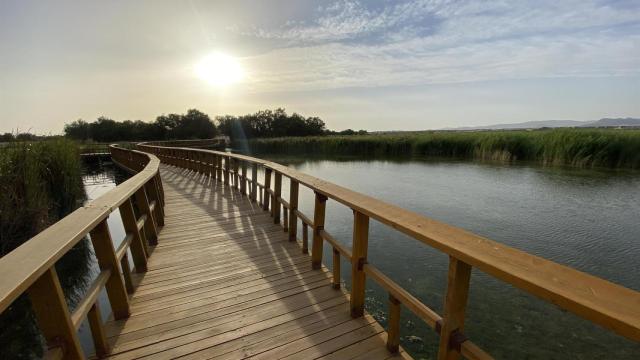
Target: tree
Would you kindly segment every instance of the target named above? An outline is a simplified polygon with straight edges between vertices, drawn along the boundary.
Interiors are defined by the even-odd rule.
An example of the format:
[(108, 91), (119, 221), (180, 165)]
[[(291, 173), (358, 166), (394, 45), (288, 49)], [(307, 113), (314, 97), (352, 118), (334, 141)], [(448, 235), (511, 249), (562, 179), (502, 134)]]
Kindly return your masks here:
[(262, 110), (255, 113), (237, 117), (230, 115), (220, 116), (216, 118), (220, 132), (234, 139), (246, 139), (266, 137), (303, 136), (323, 135), (326, 131), (324, 122), (319, 117), (312, 117), (306, 118), (300, 114), (294, 113), (289, 116), (283, 108), (279, 108), (275, 110)]

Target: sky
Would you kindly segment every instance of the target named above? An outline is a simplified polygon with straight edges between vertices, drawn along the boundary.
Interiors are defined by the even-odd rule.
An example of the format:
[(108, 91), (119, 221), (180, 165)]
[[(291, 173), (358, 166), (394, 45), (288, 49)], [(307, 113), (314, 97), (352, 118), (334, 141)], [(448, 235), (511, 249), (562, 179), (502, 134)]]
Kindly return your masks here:
[[(61, 134), (64, 124), (80, 118), (91, 121), (102, 115), (113, 119), (153, 121), (160, 114), (185, 112), (194, 107), (211, 115), (239, 115), (282, 106), (288, 111), (322, 118), (330, 129), (412, 130), (558, 119), (589, 120), (605, 117), (640, 117), (640, 1), (567, 0), (509, 1), (390, 1), (310, 1), (288, 0), (266, 1), (60, 1), (0, 0), (0, 132), (28, 131), (40, 134)], [(242, 79), (229, 85), (212, 85), (195, 70), (209, 54), (224, 54), (242, 69)]]

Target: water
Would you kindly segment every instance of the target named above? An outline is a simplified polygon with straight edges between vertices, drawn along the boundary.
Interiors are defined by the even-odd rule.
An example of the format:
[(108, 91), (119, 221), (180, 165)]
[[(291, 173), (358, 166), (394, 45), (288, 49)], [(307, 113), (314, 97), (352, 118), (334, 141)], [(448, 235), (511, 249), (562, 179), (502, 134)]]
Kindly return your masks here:
[[(614, 171), (447, 161), (392, 161), (318, 159), (257, 155), (287, 164), (299, 170), (520, 249), (640, 291), (639, 267), (640, 263), (640, 173)], [(620, 337), (484, 274), (473, 270), (465, 333), (472, 340), (498, 359), (640, 359), (640, 345)], [(442, 315), (443, 294), (446, 287), (447, 257), (440, 253), (373, 220), (370, 227), (369, 262)], [(416, 358), (433, 359), (437, 348), (437, 335), (409, 312), (403, 309), (401, 333), (403, 346)], [(95, 199), (126, 179), (127, 174), (108, 163), (87, 172), (84, 179), (89, 200)], [(326, 230), (346, 245), (351, 245), (352, 213), (347, 207), (328, 200)], [(386, 327), (387, 293), (368, 280), (366, 308)], [(109, 224), (116, 248), (125, 235), (117, 210), (109, 217)], [(313, 213), (313, 192), (300, 187), (300, 209), (311, 218)], [(83, 346), (89, 354), (93, 347), (87, 324), (79, 332)], [(103, 290), (100, 301), (104, 319), (111, 311)], [(348, 264), (342, 263), (343, 278), (348, 289), (350, 278)], [(330, 248), (325, 249), (325, 264), (331, 266)], [(283, 178), (283, 195), (288, 197), (288, 181)], [(97, 270), (95, 263), (90, 277), (95, 278)]]
[[(508, 245), (640, 291), (640, 190), (640, 174), (635, 172), (447, 161), (335, 160), (255, 155), (290, 165), (296, 169)], [(473, 270), (465, 332), (470, 339), (497, 358), (506, 359), (640, 359), (640, 344), (627, 340), (480, 272)], [(370, 229), (368, 261), (441, 315), (448, 263), (446, 256), (373, 220)], [(403, 346), (416, 358), (435, 358), (438, 337), (409, 311), (403, 310), (401, 334)], [(353, 215), (350, 209), (329, 199), (327, 206), (325, 229), (346, 245), (351, 245)], [(368, 281), (366, 308), (385, 325), (389, 295), (372, 281)], [(313, 193), (301, 186), (300, 209), (311, 219), (313, 212)], [(343, 278), (349, 288), (350, 269), (347, 263), (342, 263)], [(330, 248), (326, 245), (324, 262), (330, 266)], [(283, 180), (283, 193), (288, 196), (288, 182)]]
[[(94, 200), (106, 193), (127, 179), (129, 175), (109, 161), (99, 161), (96, 159), (89, 159), (83, 162), (83, 183), (87, 197), (86, 202)], [(111, 213), (107, 221), (114, 246), (117, 249), (120, 244), (124, 239), (126, 233), (118, 210)], [(78, 334), (85, 354), (89, 355), (94, 353), (94, 347), (90, 329), (87, 321), (85, 318)], [(88, 286), (84, 286), (75, 290), (78, 294), (84, 294), (91, 283), (95, 280), (99, 273), (99, 268), (95, 256), (92, 256), (90, 262), (90, 269), (86, 276)], [(111, 315), (111, 310), (106, 292), (103, 288), (98, 300), (103, 322)], [(130, 265), (133, 270), (133, 265), (130, 261)], [(90, 249), (93, 255), (93, 248)]]

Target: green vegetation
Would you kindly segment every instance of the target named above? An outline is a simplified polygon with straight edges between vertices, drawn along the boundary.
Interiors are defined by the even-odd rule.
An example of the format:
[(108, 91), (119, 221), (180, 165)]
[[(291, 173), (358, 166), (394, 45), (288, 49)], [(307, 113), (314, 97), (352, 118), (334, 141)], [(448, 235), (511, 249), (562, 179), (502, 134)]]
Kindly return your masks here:
[[(0, 256), (5, 255), (79, 206), (85, 197), (82, 181), (81, 164), (77, 147), (71, 140), (58, 139), (30, 143), (22, 142), (14, 142), (0, 148)], [(31, 358), (38, 355), (40, 347), (26, 339), (38, 339), (38, 331), (34, 324), (26, 296), (22, 296), (6, 311), (0, 315), (0, 342), (2, 349), (1, 358), (6, 354), (7, 358)], [(90, 248), (86, 240), (77, 245), (55, 265), (70, 303), (74, 304), (76, 295), (71, 290), (84, 283), (89, 267)]]
[(208, 115), (195, 109), (191, 109), (185, 114), (171, 114), (158, 116), (153, 124), (138, 120), (134, 121), (128, 120), (120, 122), (104, 117), (99, 118), (93, 122), (87, 122), (83, 120), (77, 120), (64, 126), (65, 137), (76, 140), (85, 141), (92, 140), (98, 142), (133, 141), (183, 139), (203, 139), (212, 138), (217, 135), (216, 127)]
[[(247, 139), (292, 136), (348, 135), (367, 134), (364, 130), (356, 131), (349, 129), (339, 132), (327, 130), (323, 121), (317, 117), (305, 117), (296, 113), (290, 115), (286, 113), (285, 109), (279, 108), (275, 110), (264, 110), (241, 116), (226, 115), (216, 117), (215, 124), (208, 115), (195, 109), (191, 109), (185, 115), (173, 114), (158, 116), (154, 122), (150, 123), (139, 120), (134, 121), (128, 120), (118, 122), (103, 116), (92, 122), (87, 122), (81, 119), (65, 125), (64, 131), (67, 138), (85, 142), (90, 141), (105, 143), (110, 142), (164, 140), (206, 139), (215, 137), (219, 133), (228, 136), (232, 139), (243, 140)], [(0, 142), (13, 140), (17, 138), (9, 133), (0, 136)], [(20, 134), (23, 140), (26, 134)]]
[(481, 131), (467, 132), (437, 131), (410, 133), (350, 136), (278, 138), (249, 140), (247, 144), (233, 143), (235, 147), (245, 146), (257, 153), (279, 153), (378, 156), (422, 156), (464, 158), (488, 160), (511, 161), (519, 160), (540, 162), (546, 164), (570, 165), (586, 167), (596, 166), (618, 168), (640, 168), (640, 130), (594, 129), (545, 129), (534, 131)]

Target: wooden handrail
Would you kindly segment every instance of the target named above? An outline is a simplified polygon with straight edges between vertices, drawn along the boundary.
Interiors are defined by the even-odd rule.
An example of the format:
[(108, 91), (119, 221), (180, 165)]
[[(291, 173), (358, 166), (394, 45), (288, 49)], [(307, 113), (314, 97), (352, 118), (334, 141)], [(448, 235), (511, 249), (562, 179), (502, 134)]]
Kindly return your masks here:
[[(451, 358), (453, 353), (474, 351), (475, 346), (459, 346), (453, 349), (449, 340), (464, 324), (464, 312), (469, 284), (468, 273), (472, 267), (576, 314), (632, 340), (640, 341), (640, 293), (597, 277), (496, 242), (416, 213), (301, 172), (277, 163), (243, 155), (215, 151), (184, 148), (171, 148), (142, 143), (138, 145), (140, 149), (153, 153), (169, 163), (184, 163), (189, 153), (202, 152), (225, 160), (225, 164), (232, 160), (263, 167), (266, 175), (264, 185), (260, 185), (255, 177), (249, 181), (257, 188), (264, 188), (264, 210), (269, 209), (269, 201), (272, 197), (278, 204), (272, 204), (272, 215), (277, 216), (274, 206), (280, 207), (279, 196), (271, 185), (271, 174), (288, 177), (293, 182), (307, 187), (316, 194), (316, 208), (313, 221), (303, 216), (297, 209), (291, 212), (303, 222), (303, 230), (311, 226), (314, 236), (312, 257), (315, 267), (322, 258), (322, 240), (327, 234), (324, 230), (324, 202), (317, 199), (331, 199), (349, 207), (363, 223), (371, 218), (438, 250), (450, 256), (449, 280), (443, 320), (440, 329), (445, 333), (440, 337), (448, 340), (441, 344), (439, 359)], [(357, 285), (363, 281), (360, 274), (366, 268), (366, 244), (368, 225), (362, 233), (354, 234), (354, 240), (362, 238), (364, 248), (352, 249), (352, 274), (357, 276)], [(354, 307), (353, 301), (360, 301), (362, 289), (358, 289), (356, 294), (352, 293), (352, 311), (360, 313), (361, 303)], [(368, 274), (375, 280), (379, 272)], [(339, 253), (341, 249), (329, 240)], [(463, 312), (457, 312), (460, 306)]]
[[(130, 247), (136, 264), (136, 271), (146, 271), (146, 256), (137, 242), (142, 240), (128, 229), (124, 241), (116, 250), (111, 240), (107, 219), (114, 210), (130, 204), (135, 195), (145, 191), (145, 187), (152, 182), (154, 187), (154, 208), (159, 215), (163, 197), (159, 174), (160, 159), (151, 154), (110, 146), (112, 158), (117, 164), (135, 175), (100, 197), (81, 207), (43, 231), (0, 259), (0, 313), (6, 310), (17, 297), (26, 291), (30, 295), (37, 321), (49, 346), (58, 354), (61, 340), (64, 344), (64, 358), (74, 359), (83, 357), (76, 331), (84, 317), (88, 316), (98, 353), (105, 352), (107, 348), (97, 303), (98, 294), (102, 288), (106, 288), (115, 319), (129, 316), (128, 299), (121, 276), (119, 264)], [(55, 263), (89, 233), (101, 272), (73, 314), (69, 314), (55, 270)], [(124, 224), (137, 222), (133, 217), (133, 211), (121, 211)], [(129, 276), (127, 262), (127, 269), (123, 269), (125, 277)], [(143, 224), (150, 215), (145, 213)], [(142, 207), (150, 205), (137, 203)]]

